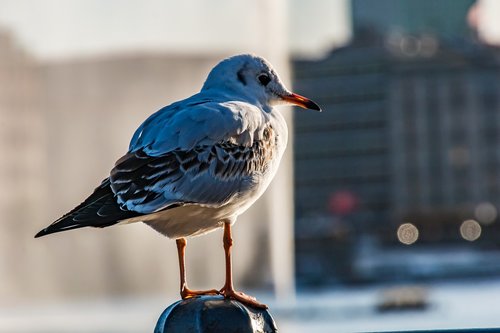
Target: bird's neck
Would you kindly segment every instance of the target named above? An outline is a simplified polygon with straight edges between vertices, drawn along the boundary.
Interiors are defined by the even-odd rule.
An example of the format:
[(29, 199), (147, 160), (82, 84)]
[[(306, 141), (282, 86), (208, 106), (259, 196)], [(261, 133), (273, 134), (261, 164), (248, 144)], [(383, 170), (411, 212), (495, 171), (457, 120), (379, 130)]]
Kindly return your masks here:
[(265, 112), (269, 114), (272, 110), (272, 107), (265, 102), (261, 101), (250, 94), (240, 90), (237, 91), (228, 86), (223, 87), (225, 88), (214, 88), (202, 89), (199, 94), (207, 97), (214, 101), (221, 102), (235, 101), (247, 103), (257, 106)]

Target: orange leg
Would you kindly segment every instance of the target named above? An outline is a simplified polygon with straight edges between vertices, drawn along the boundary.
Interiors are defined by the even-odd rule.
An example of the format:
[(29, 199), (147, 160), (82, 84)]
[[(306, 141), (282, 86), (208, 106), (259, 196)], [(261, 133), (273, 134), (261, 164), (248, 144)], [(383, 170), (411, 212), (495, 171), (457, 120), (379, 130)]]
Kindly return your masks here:
[(224, 287), (219, 291), (226, 298), (231, 298), (236, 300), (244, 304), (255, 307), (267, 309), (267, 305), (261, 303), (256, 300), (256, 298), (247, 295), (241, 292), (235, 291), (233, 286), (232, 275), (231, 248), (233, 243), (231, 235), (231, 223), (224, 223), (224, 232), (223, 241), (225, 253), (225, 268), (226, 272), (225, 276), (226, 280)]
[(179, 263), (180, 269), (180, 294), (183, 300), (184, 299), (204, 295), (216, 295), (221, 293), (217, 290), (213, 289), (214, 290), (195, 291), (191, 290), (187, 287), (185, 265), (185, 248), (187, 243), (185, 238), (180, 238), (176, 240), (178, 252)]

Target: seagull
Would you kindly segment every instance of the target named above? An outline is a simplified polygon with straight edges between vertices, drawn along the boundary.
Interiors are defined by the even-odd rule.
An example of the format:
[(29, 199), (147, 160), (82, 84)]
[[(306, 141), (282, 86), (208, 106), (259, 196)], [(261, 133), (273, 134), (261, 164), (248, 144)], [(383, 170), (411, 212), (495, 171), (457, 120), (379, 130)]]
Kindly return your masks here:
[[(273, 106), (284, 104), (292, 104), (307, 109), (321, 111), (320, 107), (310, 99), (291, 92), (286, 88), (269, 62), (255, 55), (243, 54), (224, 59), (211, 70), (199, 93), (164, 107), (146, 119), (133, 135), (127, 153), (117, 161), (108, 178), (104, 180), (84, 202), (36, 234), (35, 238), (58, 232), (85, 227), (98, 227), (143, 222), (167, 237), (176, 240), (180, 272), (180, 292), (182, 299), (205, 295), (222, 295), (226, 298), (236, 300), (253, 307), (268, 308), (254, 298), (234, 289), (232, 276), (231, 257), (232, 240), (231, 229), (238, 216), (248, 209), (264, 192), (276, 173), (287, 143), (288, 130), (284, 118)], [(204, 234), (223, 227), (223, 245), (225, 253), (225, 283), (222, 289), (197, 291), (189, 289), (186, 281), (185, 258), (186, 238)]]

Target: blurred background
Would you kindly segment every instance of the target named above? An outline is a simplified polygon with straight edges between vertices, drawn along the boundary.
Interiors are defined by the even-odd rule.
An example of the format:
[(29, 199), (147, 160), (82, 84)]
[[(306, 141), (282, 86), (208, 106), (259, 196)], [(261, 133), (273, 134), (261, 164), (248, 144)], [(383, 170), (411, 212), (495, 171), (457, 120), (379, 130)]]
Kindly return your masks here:
[[(161, 311), (178, 297), (178, 270), (175, 243), (141, 224), (97, 230), (84, 229), (33, 240), (34, 234), (83, 200), (108, 173), (115, 161), (125, 153), (135, 128), (153, 111), (198, 91), (210, 69), (223, 58), (238, 53), (254, 53), (267, 57), (293, 90), (316, 101), (325, 110), (322, 114), (282, 108), (292, 133), (291, 142), (278, 175), (264, 197), (240, 219), (235, 228), (234, 271), (237, 286), (267, 302), (282, 332), (352, 332), (440, 328), (500, 327), (500, 218), (500, 2), (493, 0), (342, 0), (176, 1), (0, 0), (0, 257), (0, 332), (151, 332)], [(224, 277), (221, 232), (188, 240), (188, 281), (194, 289), (222, 287)]]

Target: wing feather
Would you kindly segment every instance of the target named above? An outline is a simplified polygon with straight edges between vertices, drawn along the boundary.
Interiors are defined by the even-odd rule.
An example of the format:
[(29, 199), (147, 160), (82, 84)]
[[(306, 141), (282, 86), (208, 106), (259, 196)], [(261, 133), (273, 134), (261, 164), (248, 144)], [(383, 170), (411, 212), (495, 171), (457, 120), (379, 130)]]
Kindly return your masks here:
[(121, 160), (128, 168), (122, 168), (121, 164), (117, 164), (111, 173), (110, 179), (112, 188), (117, 197), (118, 202), (124, 209), (136, 211), (142, 213), (151, 213), (175, 205), (189, 203), (196, 203), (211, 206), (221, 206), (227, 203), (232, 197), (254, 185), (254, 174), (265, 172), (273, 155), (269, 154), (267, 159), (253, 153), (254, 149), (261, 150), (259, 147), (267, 144), (262, 141), (256, 141), (252, 147), (241, 147), (230, 143), (214, 145), (215, 147), (206, 146), (187, 151), (176, 150), (161, 156), (152, 156), (146, 159), (142, 157), (143, 151), (126, 154)]
[(266, 137), (258, 134), (267, 125), (260, 109), (245, 103), (220, 103), (209, 101), (198, 103), (186, 101), (182, 108), (175, 104), (165, 108), (154, 114), (143, 123), (134, 135), (128, 153), (118, 160), (110, 175), (111, 187), (120, 206), (124, 209), (146, 214), (158, 211), (174, 205), (193, 203), (217, 207), (225, 204), (242, 191), (256, 185), (256, 175), (264, 173), (273, 157), (275, 146), (275, 137)]

